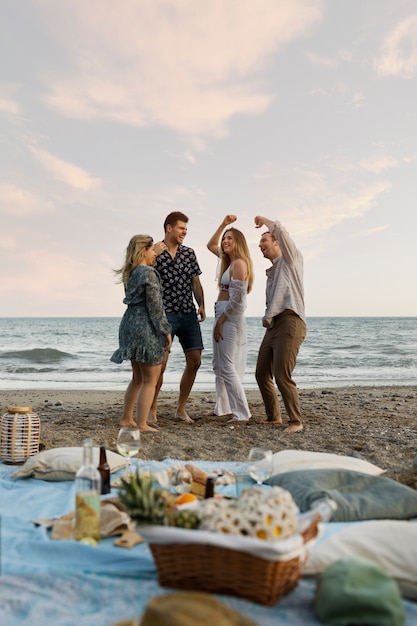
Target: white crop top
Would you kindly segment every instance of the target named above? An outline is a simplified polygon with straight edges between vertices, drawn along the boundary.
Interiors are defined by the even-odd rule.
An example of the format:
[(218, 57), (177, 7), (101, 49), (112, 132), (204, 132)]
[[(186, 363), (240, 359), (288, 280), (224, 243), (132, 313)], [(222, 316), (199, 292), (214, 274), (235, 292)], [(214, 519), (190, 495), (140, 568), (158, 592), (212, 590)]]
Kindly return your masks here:
[(223, 291), (229, 291), (230, 283), (230, 265), (225, 271), (221, 279), (220, 290)]

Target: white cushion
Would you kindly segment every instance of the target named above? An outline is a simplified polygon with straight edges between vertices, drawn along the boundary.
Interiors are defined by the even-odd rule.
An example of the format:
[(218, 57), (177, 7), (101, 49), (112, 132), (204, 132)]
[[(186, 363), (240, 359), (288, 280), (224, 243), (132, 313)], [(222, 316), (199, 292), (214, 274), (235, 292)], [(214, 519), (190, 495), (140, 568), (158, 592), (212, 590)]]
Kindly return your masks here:
[(300, 450), (284, 450), (273, 454), (273, 475), (287, 472), (295, 470), (312, 469), (343, 469), (350, 470), (377, 476), (383, 474), (385, 470), (367, 461), (353, 457), (328, 453), (315, 452)]
[[(12, 474), (12, 478), (24, 478), (31, 477), (37, 479), (48, 481), (58, 481), (73, 480), (77, 471), (81, 467), (83, 458), (83, 447), (61, 447), (43, 451), (29, 458), (17, 471)], [(107, 460), (113, 473), (126, 467), (126, 459), (119, 454), (106, 450)], [(93, 462), (97, 466), (99, 462), (99, 447), (93, 447)]]
[(366, 558), (378, 564), (391, 576), (396, 579), (402, 592), (403, 596), (416, 600), (417, 596), (417, 521), (374, 520), (355, 524), (336, 533), (313, 548), (302, 569), (302, 575), (316, 575), (322, 572), (335, 561), (345, 557), (357, 557)]

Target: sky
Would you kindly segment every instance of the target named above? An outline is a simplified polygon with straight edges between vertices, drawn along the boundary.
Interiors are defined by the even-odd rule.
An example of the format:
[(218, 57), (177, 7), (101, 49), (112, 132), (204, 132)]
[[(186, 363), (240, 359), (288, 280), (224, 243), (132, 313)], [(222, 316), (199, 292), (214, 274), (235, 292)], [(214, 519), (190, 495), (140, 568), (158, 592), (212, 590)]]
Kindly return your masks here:
[(178, 209), (190, 217), (185, 244), (195, 249), (201, 267), (207, 315), (212, 316), (216, 293), (216, 259), (205, 245), (226, 214), (237, 214), (236, 227), (245, 233), (254, 263), (255, 286), (248, 298), (247, 316), (263, 316), (265, 308), (265, 270), (271, 265), (258, 250), (261, 231), (253, 226), (256, 214), (282, 222), (303, 254), (306, 310), (307, 316), (417, 316), (417, 210), (417, 3), (413, 0), (47, 0), (0, 0), (0, 219), (0, 317), (53, 316), (122, 316), (123, 289), (111, 271), (121, 266), (128, 241), (133, 234), (146, 233), (161, 241), (166, 214)]

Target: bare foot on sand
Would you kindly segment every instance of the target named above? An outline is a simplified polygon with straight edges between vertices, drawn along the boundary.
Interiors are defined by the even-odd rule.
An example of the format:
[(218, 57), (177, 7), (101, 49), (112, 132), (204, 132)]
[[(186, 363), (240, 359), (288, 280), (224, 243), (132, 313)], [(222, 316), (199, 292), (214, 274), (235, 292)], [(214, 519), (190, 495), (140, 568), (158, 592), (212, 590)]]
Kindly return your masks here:
[(175, 419), (177, 419), (186, 422), (184, 423), (193, 424), (194, 422), (194, 420), (188, 416), (187, 412), (181, 413), (176, 412)]
[(139, 429), (141, 433), (144, 432), (159, 432), (158, 429), (152, 427), (148, 425), (144, 426), (139, 428)]
[(303, 425), (301, 424), (293, 424), (289, 426), (284, 430), (284, 433), (297, 433), (302, 431), (303, 429)]
[(150, 424), (157, 424), (157, 417), (156, 413), (150, 412), (147, 419), (147, 423)]
[(122, 419), (120, 423), (120, 427), (123, 428), (136, 428), (138, 427), (136, 423), (133, 421), (128, 420), (124, 420)]
[(266, 419), (261, 422), (265, 424), (282, 425), (282, 419), (272, 420)]

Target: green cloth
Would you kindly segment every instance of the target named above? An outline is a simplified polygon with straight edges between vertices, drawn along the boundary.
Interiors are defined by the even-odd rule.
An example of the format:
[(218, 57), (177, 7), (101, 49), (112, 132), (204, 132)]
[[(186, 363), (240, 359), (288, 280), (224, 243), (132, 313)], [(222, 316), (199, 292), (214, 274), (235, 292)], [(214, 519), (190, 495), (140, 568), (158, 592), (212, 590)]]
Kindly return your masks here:
[(366, 559), (343, 558), (337, 561), (328, 567), (320, 576), (318, 580), (314, 607), (316, 615), (321, 622), (334, 626), (351, 626), (355, 625), (378, 626), (405, 626), (405, 611), (398, 586), (394, 579), (389, 576), (376, 564)]
[(323, 469), (319, 470), (299, 470), (278, 474), (269, 479), (266, 484), (277, 485), (289, 491), (297, 505), (302, 512), (309, 510), (317, 500), (329, 498), (335, 501), (337, 505), (337, 509), (332, 521), (338, 522), (385, 519), (392, 519), (405, 520), (417, 517), (417, 491), (386, 477), (370, 475), (350, 470), (338, 469)]

